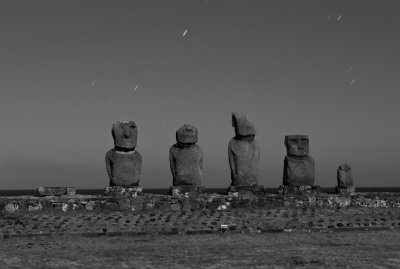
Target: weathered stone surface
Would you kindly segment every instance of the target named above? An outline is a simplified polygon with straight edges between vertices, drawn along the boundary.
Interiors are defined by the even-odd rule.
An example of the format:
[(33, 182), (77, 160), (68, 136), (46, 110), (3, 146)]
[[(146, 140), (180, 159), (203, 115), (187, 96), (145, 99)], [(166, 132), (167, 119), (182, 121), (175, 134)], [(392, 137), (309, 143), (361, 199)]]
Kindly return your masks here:
[(136, 124), (132, 121), (118, 121), (113, 125), (112, 132), (115, 147), (107, 152), (105, 159), (107, 171), (110, 181), (110, 186), (117, 186), (130, 187), (139, 185), (142, 166), (142, 156), (135, 148), (137, 144), (137, 135), (138, 133)]
[(127, 187), (138, 186), (140, 181), (141, 172), (142, 166), (142, 157), (140, 153), (136, 150), (127, 152), (123, 152), (112, 149), (106, 153), (106, 164), (108, 175), (110, 179), (110, 186), (122, 186)]
[(76, 188), (74, 187), (39, 187), (37, 190), (38, 195), (41, 196), (58, 196), (62, 195), (73, 196), (76, 194)]
[(285, 144), (287, 151), (287, 155), (290, 156), (308, 156), (309, 154), (309, 139), (307, 135), (289, 135), (285, 136)]
[(287, 194), (309, 195), (317, 195), (321, 193), (321, 189), (320, 186), (314, 185), (298, 185), (300, 186), (292, 185), (280, 185), (278, 189), (278, 194), (284, 195)]
[(284, 162), (283, 185), (289, 185), (296, 186), (307, 185), (311, 186), (314, 185), (315, 176), (314, 171), (315, 170), (314, 166), (315, 166), (313, 158), (309, 156), (300, 157), (292, 156), (286, 156)]
[(343, 164), (339, 166), (337, 170), (337, 186), (340, 187), (353, 187), (353, 175), (352, 168), (350, 165), (346, 164)]
[(115, 148), (122, 150), (130, 149), (133, 150), (137, 145), (137, 139), (138, 131), (135, 122), (131, 121), (118, 121), (113, 125), (112, 130), (112, 134), (114, 141)]
[(315, 165), (314, 161), (312, 157), (308, 156), (309, 152), (309, 140), (308, 136), (304, 135), (286, 135), (285, 138), (285, 144), (287, 151), (287, 155), (284, 160), (283, 183), (284, 186), (287, 186), (285, 190), (289, 193), (298, 192), (302, 187), (300, 186), (313, 186), (315, 178)]
[(247, 120), (246, 116), (240, 113), (236, 112), (232, 113), (232, 127), (234, 127), (236, 136), (248, 136), (250, 135), (255, 136), (256, 134), (256, 130), (254, 124)]
[(229, 163), (231, 172), (231, 186), (252, 186), (258, 184), (259, 164), (260, 154), (260, 148), (257, 142), (254, 138), (256, 131), (254, 125), (248, 121), (244, 115), (237, 113), (232, 113), (232, 123), (235, 130), (235, 136), (229, 141), (228, 150)]
[(239, 196), (241, 196), (245, 194), (246, 193), (251, 193), (257, 195), (264, 195), (265, 193), (264, 187), (259, 185), (254, 185), (250, 186), (246, 185), (237, 185), (235, 186), (229, 186), (228, 189), (228, 195)]
[(170, 191), (170, 195), (175, 196), (189, 196), (199, 194), (203, 191), (202, 190), (201, 186), (195, 185), (180, 185), (178, 186), (171, 186)]
[(184, 124), (183, 126), (179, 128), (176, 132), (176, 140), (178, 143), (189, 144), (197, 143), (198, 139), (198, 129), (195, 127), (189, 124)]
[(128, 187), (130, 188), (119, 186), (112, 186), (110, 187), (106, 187), (105, 190), (104, 194), (105, 196), (116, 197), (135, 197), (143, 194), (143, 188), (141, 187)]
[(344, 196), (355, 195), (356, 191), (354, 187), (353, 186), (345, 187), (341, 187), (337, 186), (335, 189), (335, 193), (340, 194), (338, 195)]
[(198, 132), (196, 128), (190, 125), (185, 124), (176, 132), (177, 143), (170, 147), (169, 157), (171, 172), (173, 176), (173, 186), (188, 185), (201, 186), (201, 179), (203, 164), (203, 154), (201, 148), (195, 144), (198, 136)]

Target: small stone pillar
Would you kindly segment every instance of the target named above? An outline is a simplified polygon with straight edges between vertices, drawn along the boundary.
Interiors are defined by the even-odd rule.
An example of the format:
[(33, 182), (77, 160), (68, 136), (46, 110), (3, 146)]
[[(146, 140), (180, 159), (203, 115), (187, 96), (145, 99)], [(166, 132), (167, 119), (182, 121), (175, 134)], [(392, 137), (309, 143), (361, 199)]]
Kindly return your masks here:
[(305, 135), (287, 135), (285, 138), (285, 144), (287, 151), (287, 155), (284, 160), (283, 185), (279, 187), (279, 193), (283, 194), (288, 193), (300, 193), (319, 192), (319, 186), (314, 186), (315, 174), (315, 168), (314, 159), (309, 156), (309, 138)]
[(106, 193), (121, 192), (125, 192), (120, 188), (129, 188), (129, 193), (135, 192), (132, 190), (136, 188), (138, 192), (143, 191), (139, 187), (142, 165), (142, 155), (136, 150), (138, 130), (134, 121), (117, 121), (112, 128), (112, 136), (114, 140), (114, 148), (107, 152), (105, 159), (107, 171), (110, 181), (109, 186), (111, 187), (106, 189)]
[(338, 167), (337, 172), (337, 185), (335, 190), (337, 194), (344, 195), (351, 195), (355, 194), (355, 189), (353, 183), (353, 174), (351, 165), (347, 164), (343, 164)]
[(249, 191), (253, 193), (264, 193), (264, 189), (263, 186), (258, 185), (259, 165), (260, 155), (260, 148), (258, 143), (255, 139), (256, 131), (254, 124), (247, 120), (245, 115), (238, 113), (232, 113), (232, 125), (235, 131), (235, 136), (229, 141), (228, 150), (229, 163), (231, 172), (231, 185), (228, 189), (228, 193), (233, 193), (238, 192)]
[(201, 192), (201, 180), (203, 165), (203, 153), (201, 148), (196, 144), (198, 140), (198, 131), (196, 127), (188, 124), (185, 124), (176, 131), (176, 139), (177, 143), (171, 146), (169, 154), (170, 166), (173, 179), (173, 185), (170, 190), (171, 195), (178, 196), (187, 193), (197, 193)]

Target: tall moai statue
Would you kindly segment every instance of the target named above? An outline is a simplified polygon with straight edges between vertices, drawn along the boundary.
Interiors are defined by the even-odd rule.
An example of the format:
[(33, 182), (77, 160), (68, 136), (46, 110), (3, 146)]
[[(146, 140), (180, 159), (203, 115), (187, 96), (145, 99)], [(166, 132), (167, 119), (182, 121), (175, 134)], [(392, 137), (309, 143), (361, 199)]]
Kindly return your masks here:
[(188, 124), (185, 124), (176, 131), (176, 139), (177, 143), (171, 146), (169, 153), (170, 166), (173, 178), (173, 185), (170, 191), (172, 195), (179, 195), (185, 193), (201, 192), (201, 180), (203, 165), (203, 153), (201, 148), (196, 144), (198, 140), (198, 131), (196, 127)]
[(231, 185), (228, 190), (228, 192), (245, 191), (259, 192), (264, 190), (263, 187), (258, 185), (259, 166), (260, 154), (260, 148), (258, 143), (255, 139), (256, 131), (254, 124), (247, 120), (245, 115), (238, 113), (232, 113), (232, 125), (235, 131), (235, 136), (229, 141), (228, 150), (229, 163), (231, 172)]
[(346, 195), (350, 195), (355, 193), (355, 189), (353, 183), (353, 176), (352, 167), (348, 164), (343, 164), (338, 167), (337, 172), (337, 180), (336, 193)]
[(299, 191), (305, 191), (313, 189), (314, 185), (315, 175), (315, 166), (314, 159), (309, 156), (309, 139), (307, 135), (287, 135), (284, 142), (287, 151), (287, 155), (284, 160), (283, 183), (280, 192), (284, 193), (289, 192), (291, 193)]
[(105, 158), (107, 171), (110, 181), (110, 187), (116, 186), (125, 187), (134, 187), (139, 186), (142, 167), (142, 155), (136, 150), (138, 131), (135, 122), (131, 121), (118, 121), (112, 125), (112, 136), (114, 140), (114, 148), (108, 151)]

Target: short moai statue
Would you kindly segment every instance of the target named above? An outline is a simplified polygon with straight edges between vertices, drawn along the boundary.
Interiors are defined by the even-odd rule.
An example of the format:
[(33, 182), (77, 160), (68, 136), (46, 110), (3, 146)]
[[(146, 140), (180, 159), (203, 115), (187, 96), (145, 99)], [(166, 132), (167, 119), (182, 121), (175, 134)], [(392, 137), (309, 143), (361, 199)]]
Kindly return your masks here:
[(198, 140), (198, 129), (190, 124), (185, 124), (176, 131), (176, 139), (177, 143), (171, 146), (169, 153), (170, 166), (173, 179), (173, 185), (170, 190), (170, 193), (175, 196), (187, 193), (197, 193), (201, 192), (201, 180), (203, 165), (203, 153), (201, 148), (196, 144)]
[(352, 167), (348, 164), (343, 164), (338, 167), (337, 172), (337, 180), (336, 193), (344, 195), (350, 195), (355, 194), (355, 189), (353, 183), (353, 176)]
[(259, 166), (260, 154), (260, 148), (258, 143), (255, 139), (256, 131), (254, 124), (247, 120), (245, 115), (238, 113), (232, 113), (232, 127), (234, 127), (235, 132), (235, 136), (229, 141), (228, 150), (229, 163), (231, 172), (231, 185), (228, 189), (229, 193), (248, 191), (255, 193), (263, 193), (264, 190), (263, 186), (258, 185)]
[(309, 156), (309, 140), (308, 136), (304, 135), (286, 135), (284, 143), (286, 147), (287, 151), (287, 155), (284, 160), (283, 182), (283, 186), (280, 186), (279, 193), (290, 193), (314, 191), (319, 191), (318, 186), (314, 186), (315, 174), (315, 166), (314, 159)]
[(105, 159), (107, 171), (110, 181), (109, 186), (106, 190), (106, 195), (114, 195), (115, 192), (129, 193), (130, 191), (134, 195), (142, 191), (139, 185), (142, 167), (142, 155), (136, 150), (138, 131), (135, 122), (131, 121), (118, 121), (112, 125), (112, 136), (114, 140), (114, 148), (107, 152)]

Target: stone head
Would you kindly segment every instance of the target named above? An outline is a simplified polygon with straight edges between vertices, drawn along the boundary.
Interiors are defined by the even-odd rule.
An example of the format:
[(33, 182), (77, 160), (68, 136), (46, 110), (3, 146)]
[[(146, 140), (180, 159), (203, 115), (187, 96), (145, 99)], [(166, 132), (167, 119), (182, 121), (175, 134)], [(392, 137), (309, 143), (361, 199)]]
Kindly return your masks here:
[(239, 137), (250, 136), (255, 136), (256, 132), (254, 124), (247, 120), (246, 116), (242, 114), (234, 112), (233, 114), (232, 112), (232, 126), (234, 127), (235, 131), (235, 135)]
[(285, 136), (285, 144), (287, 151), (287, 155), (292, 156), (307, 156), (309, 153), (309, 139), (307, 135), (289, 135)]
[(339, 166), (337, 170), (337, 174), (338, 186), (345, 186), (343, 187), (353, 186), (353, 176), (352, 169), (351, 165), (347, 164), (343, 164)]
[(198, 129), (195, 127), (189, 124), (184, 124), (183, 126), (179, 128), (176, 132), (176, 141), (181, 144), (193, 144), (197, 142), (198, 140)]
[(112, 131), (112, 135), (114, 140), (114, 144), (116, 148), (127, 149), (132, 149), (136, 148), (137, 144), (137, 139), (138, 131), (135, 122), (131, 121), (117, 121), (117, 122), (113, 124)]

